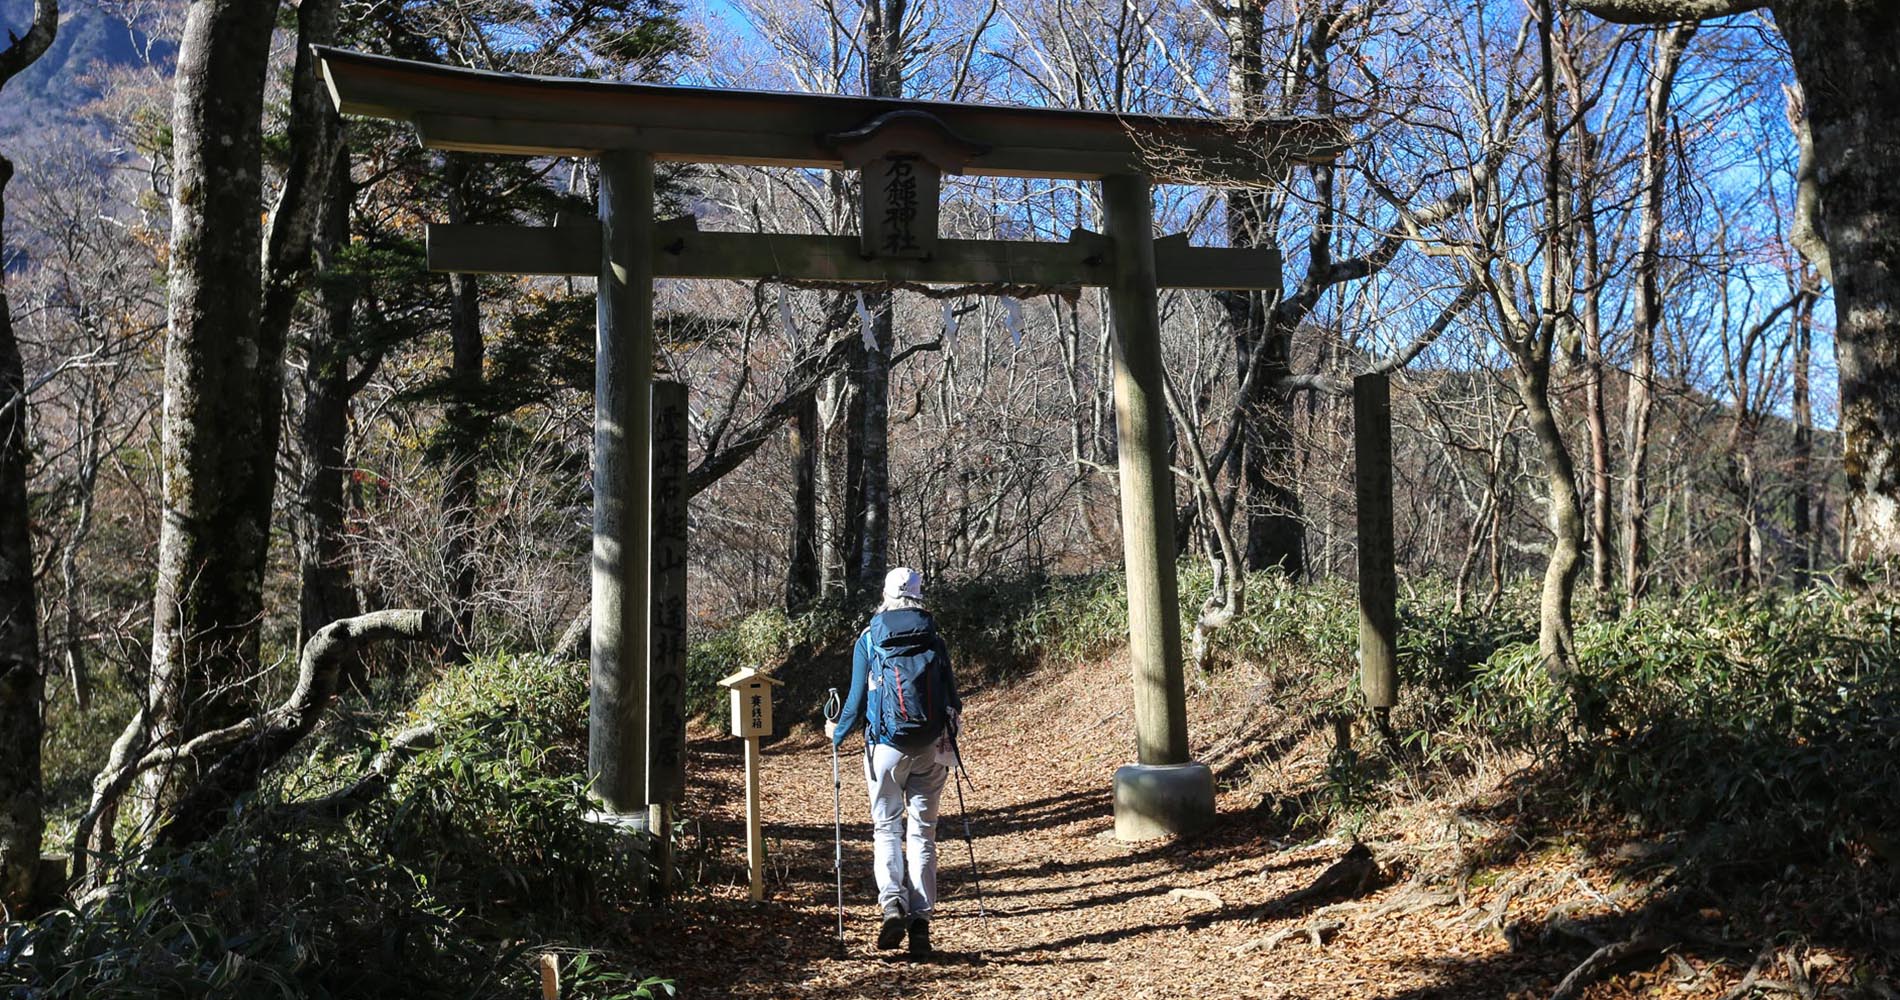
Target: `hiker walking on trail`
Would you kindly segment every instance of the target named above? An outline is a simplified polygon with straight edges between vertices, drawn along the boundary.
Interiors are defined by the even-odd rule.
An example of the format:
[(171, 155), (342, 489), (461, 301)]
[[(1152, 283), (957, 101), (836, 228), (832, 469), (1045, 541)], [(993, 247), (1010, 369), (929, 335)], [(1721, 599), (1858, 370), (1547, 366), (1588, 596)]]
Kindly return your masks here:
[(956, 718), (961, 709), (947, 648), (923, 602), (921, 576), (910, 568), (896, 568), (886, 576), (881, 606), (855, 644), (850, 691), (837, 720), (826, 728), (836, 746), (863, 723), (866, 731), (865, 772), (874, 832), (875, 871), (882, 917), (876, 943), (881, 949), (898, 947), (908, 930), (910, 954), (921, 957), (930, 953), (929, 922), (936, 899), (936, 825), (940, 797), (950, 774)]

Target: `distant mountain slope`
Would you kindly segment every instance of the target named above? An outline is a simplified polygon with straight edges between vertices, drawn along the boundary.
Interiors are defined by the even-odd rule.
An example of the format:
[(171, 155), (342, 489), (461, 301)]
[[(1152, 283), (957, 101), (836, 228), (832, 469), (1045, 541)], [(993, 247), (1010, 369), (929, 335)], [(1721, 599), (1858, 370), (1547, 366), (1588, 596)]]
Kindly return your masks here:
[[(101, 67), (142, 65), (147, 40), (142, 33), (92, 0), (62, 0), (61, 24), (53, 45), (37, 63), (7, 85), (0, 106), (0, 133), (10, 133), (42, 124), (99, 96), (97, 86), (90, 78)], [(0, 0), (0, 26), (18, 35), (31, 23), (33, 0)], [(152, 56), (167, 61), (176, 47), (166, 42), (154, 46)]]

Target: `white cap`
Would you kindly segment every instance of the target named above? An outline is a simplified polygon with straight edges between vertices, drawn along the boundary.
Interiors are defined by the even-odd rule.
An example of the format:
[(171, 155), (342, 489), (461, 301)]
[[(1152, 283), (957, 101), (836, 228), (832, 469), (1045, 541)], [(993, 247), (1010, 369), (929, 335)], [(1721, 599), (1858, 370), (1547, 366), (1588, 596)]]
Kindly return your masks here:
[(886, 600), (902, 597), (922, 600), (922, 579), (920, 574), (908, 567), (897, 567), (887, 573), (884, 584), (883, 595)]

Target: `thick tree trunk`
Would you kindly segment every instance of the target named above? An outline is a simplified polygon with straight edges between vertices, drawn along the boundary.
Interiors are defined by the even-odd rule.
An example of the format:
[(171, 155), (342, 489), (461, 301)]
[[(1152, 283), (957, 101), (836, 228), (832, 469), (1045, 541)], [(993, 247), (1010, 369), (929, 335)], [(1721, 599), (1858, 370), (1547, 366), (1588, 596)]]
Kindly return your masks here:
[[(29, 445), (27, 435), (28, 406), (22, 356), (13, 330), (4, 283), (5, 274), (0, 272), (0, 905), (10, 909), (25, 906), (32, 896), (43, 832), (41, 749), (44, 675), (37, 634), (37, 608), (26, 483)], [(0, 156), (0, 232), (4, 231), (4, 190), (14, 171), (11, 162)]]
[(1657, 36), (1646, 103), (1641, 185), (1641, 213), (1637, 267), (1636, 325), (1633, 336), (1630, 386), (1627, 394), (1624, 429), (1627, 467), (1622, 514), (1625, 602), (1632, 609), (1647, 592), (1650, 555), (1647, 532), (1648, 481), (1647, 468), (1655, 376), (1655, 344), (1662, 317), (1660, 282), (1662, 219), (1669, 145), (1669, 108), (1675, 75), (1683, 51), (1696, 30), (1694, 23), (1678, 25)]
[(821, 436), (815, 392), (806, 392), (798, 402), (789, 425), (789, 442), (792, 453), (794, 489), (793, 498), (793, 518), (787, 574), (785, 599), (788, 610), (803, 608), (819, 595), (821, 584), (818, 537), (817, 492), (818, 442)]
[[(855, 392), (848, 368), (827, 377), (815, 400), (819, 421), (819, 433), (814, 443), (818, 451), (814, 471), (814, 485), (819, 504), (818, 540), (821, 594), (843, 594), (854, 577), (846, 572), (848, 555), (856, 553), (850, 513), (857, 492), (850, 473), (856, 453), (852, 435)], [(856, 352), (847, 346), (847, 356), (855, 358)]]
[(1292, 373), (1289, 359), (1290, 337), (1275, 325), (1263, 341), (1263, 356), (1254, 361), (1267, 367), (1250, 396), (1241, 459), (1246, 497), (1246, 561), (1250, 572), (1278, 567), (1294, 580), (1306, 575), (1305, 524), (1296, 483), (1295, 446), (1290, 398), (1283, 381)]
[[(173, 112), (173, 200), (161, 463), (162, 510), (155, 597), (150, 695), (153, 735), (161, 743), (227, 725), (247, 714), (252, 697), (244, 682), (256, 670), (281, 408), (282, 340), (261, 330), (262, 252), (261, 115), (276, 5), (243, 0), (199, 0), (189, 8), (177, 66)], [(153, 792), (168, 784), (168, 769), (154, 771)]]
[[(1235, 345), (1237, 367), (1247, 388), (1242, 407), (1242, 431), (1235, 455), (1245, 496), (1245, 561), (1249, 572), (1278, 567), (1297, 580), (1305, 573), (1305, 530), (1295, 480), (1292, 401), (1285, 382), (1291, 374), (1290, 353), (1293, 323), (1286, 323), (1262, 291), (1225, 293), (1221, 296)], [(1265, 114), (1265, 82), (1263, 69), (1264, 5), (1260, 0), (1241, 0), (1232, 7), (1228, 30), (1229, 114), (1243, 118)], [(1276, 241), (1265, 196), (1257, 190), (1235, 189), (1225, 195), (1228, 244), (1237, 247), (1272, 245)], [(1254, 364), (1264, 367), (1249, 379), (1244, 373)]]
[(1816, 162), (1820, 227), (1827, 246), (1837, 312), (1835, 336), (1849, 536), (1846, 560), (1863, 564), (1900, 557), (1900, 192), (1892, 181), (1900, 162), (1900, 6), (1890, 3), (1809, 0), (1774, 4), (1776, 20), (1788, 43), (1807, 104), (1807, 124)]
[[(475, 509), (478, 502), (479, 457), (484, 436), (478, 403), (483, 389), (484, 340), (476, 275), (456, 273), (450, 276), (449, 332), (451, 341), (450, 400), (444, 416), (446, 441), (443, 496), (444, 540), (443, 564), (447, 578), (449, 629), (443, 652), (444, 661), (453, 665), (466, 661), (474, 628), (474, 597), (478, 579), (475, 537)], [(447, 174), (451, 222), (466, 222), (470, 201), (477, 196), (466, 158), (450, 153)]]
[[(30, 447), (27, 431), (29, 415), (23, 359), (12, 323), (4, 267), (0, 267), (0, 908), (12, 910), (28, 905), (34, 896), (44, 830), (42, 756), (44, 668), (37, 633), (37, 609), (30, 518), (26, 486)], [(35, 0), (32, 20), (23, 35), (13, 35), (0, 53), (0, 88), (39, 59), (55, 40), (59, 19), (58, 0)], [(4, 250), (5, 190), (15, 171), (11, 161), (0, 155), (0, 251)]]
[[(303, 464), (297, 511), (300, 526), (297, 532), (300, 581), (300, 644), (330, 622), (358, 614), (345, 545), (345, 482), (350, 401), (354, 388), (349, 371), (349, 345), (357, 300), (354, 287), (334, 277), (317, 286), (317, 316), (308, 335), (299, 435)], [(318, 268), (329, 273), (338, 267), (338, 255), (347, 244), (352, 191), (347, 169), (339, 165), (326, 201), (317, 252)]]

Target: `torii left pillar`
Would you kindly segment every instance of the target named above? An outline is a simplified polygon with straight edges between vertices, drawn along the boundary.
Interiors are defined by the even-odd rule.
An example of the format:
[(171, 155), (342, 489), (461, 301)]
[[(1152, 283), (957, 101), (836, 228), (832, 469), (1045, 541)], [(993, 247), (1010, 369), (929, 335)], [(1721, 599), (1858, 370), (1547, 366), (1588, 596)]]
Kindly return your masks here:
[(597, 309), (594, 463), (594, 518), (591, 566), (591, 601), (589, 772), (594, 796), (617, 824), (639, 832), (647, 829), (647, 727), (650, 519), (650, 401), (653, 361), (653, 271), (654, 169), (650, 153), (623, 150), (604, 153), (599, 160), (599, 213), (602, 240)]
[(1118, 457), (1138, 762), (1118, 768), (1114, 777), (1115, 837), (1126, 842), (1198, 831), (1212, 822), (1216, 810), (1212, 771), (1189, 756), (1174, 540), (1173, 473), (1167, 457), (1168, 419), (1164, 395), (1153, 227), (1152, 182), (1146, 176), (1109, 176), (1102, 181), (1107, 233), (1114, 245), (1113, 273), (1108, 287), (1115, 337), (1114, 393), (1118, 439)]

